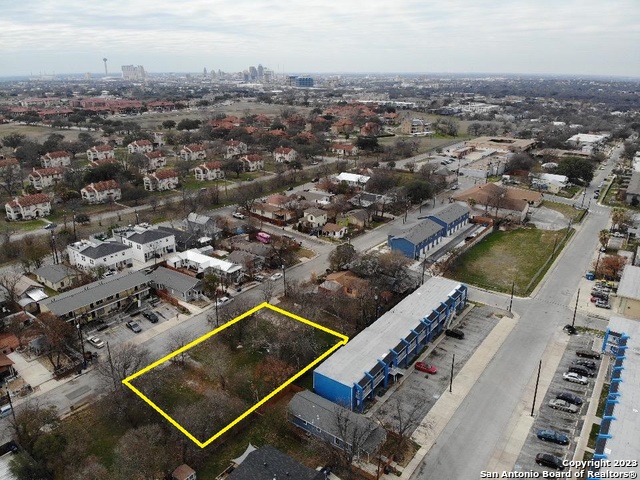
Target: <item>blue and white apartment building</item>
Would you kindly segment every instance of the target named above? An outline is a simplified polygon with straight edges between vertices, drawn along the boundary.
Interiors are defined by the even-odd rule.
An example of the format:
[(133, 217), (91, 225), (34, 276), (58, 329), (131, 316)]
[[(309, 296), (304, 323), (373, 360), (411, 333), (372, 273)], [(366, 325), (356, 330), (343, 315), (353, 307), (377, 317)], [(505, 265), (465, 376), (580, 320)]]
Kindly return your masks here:
[(440, 277), (432, 277), (414, 292), (360, 333), (316, 368), (313, 374), (313, 385), (315, 393), (346, 408), (362, 412), (367, 400), (373, 399), (378, 389), (388, 387), (396, 368), (407, 368), (420, 353), (426, 348), (427, 344), (444, 332), (456, 314), (463, 310), (467, 301), (467, 286), (458, 282)]

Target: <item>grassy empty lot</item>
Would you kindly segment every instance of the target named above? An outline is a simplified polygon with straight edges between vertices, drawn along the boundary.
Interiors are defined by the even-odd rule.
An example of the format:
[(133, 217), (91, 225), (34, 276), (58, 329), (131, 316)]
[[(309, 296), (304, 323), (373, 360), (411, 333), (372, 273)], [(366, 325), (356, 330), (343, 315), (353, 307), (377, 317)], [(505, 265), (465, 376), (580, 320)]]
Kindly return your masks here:
[(557, 211), (564, 215), (568, 219), (569, 219), (574, 223), (581, 220), (584, 215), (583, 211), (573, 208), (573, 206), (565, 204), (545, 201), (543, 206), (549, 209)]
[(515, 292), (523, 295), (535, 287), (536, 281), (527, 289), (528, 285), (550, 257), (555, 243), (556, 247), (556, 254), (560, 251), (566, 230), (554, 231), (548, 231), (533, 229), (519, 229), (514, 231), (504, 232), (500, 231), (491, 233), (481, 242), (460, 256), (447, 276), (466, 283), (472, 284), (499, 291), (510, 292), (512, 283), (515, 282)]

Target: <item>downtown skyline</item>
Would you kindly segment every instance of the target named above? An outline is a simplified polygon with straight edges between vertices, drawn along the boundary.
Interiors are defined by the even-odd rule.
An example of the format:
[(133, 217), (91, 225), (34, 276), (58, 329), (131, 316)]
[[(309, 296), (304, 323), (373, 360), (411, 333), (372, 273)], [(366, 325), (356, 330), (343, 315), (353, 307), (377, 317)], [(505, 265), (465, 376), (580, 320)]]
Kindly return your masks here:
[(40, 0), (5, 5), (0, 26), (0, 76), (104, 72), (102, 58), (108, 58), (109, 75), (120, 76), (122, 65), (142, 64), (149, 73), (170, 72), (201, 72), (203, 68), (233, 72), (242, 71), (249, 65), (269, 65), (277, 74), (296, 73), (417, 73), (424, 72), (513, 74), (640, 77), (640, 29), (640, 4), (632, 0), (605, 2), (568, 0), (559, 5), (552, 0), (507, 2), (458, 0), (427, 3), (410, 0), (390, 4), (379, 0), (343, 2), (332, 0), (293, 4), (279, 0), (258, 3), (241, 0), (232, 3), (195, 0), (183, 2), (137, 0), (134, 4), (120, 0), (98, 5), (74, 0), (63, 0), (54, 4)]

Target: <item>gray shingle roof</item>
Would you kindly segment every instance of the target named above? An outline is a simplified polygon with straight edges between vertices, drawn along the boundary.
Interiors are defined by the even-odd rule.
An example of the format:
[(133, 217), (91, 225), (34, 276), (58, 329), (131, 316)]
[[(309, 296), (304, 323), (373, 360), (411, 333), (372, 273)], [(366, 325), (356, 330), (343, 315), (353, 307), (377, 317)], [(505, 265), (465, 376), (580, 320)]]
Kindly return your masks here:
[(81, 254), (89, 258), (97, 259), (132, 248), (130, 246), (117, 242), (106, 242), (100, 244), (95, 247), (91, 246), (81, 251)]
[(73, 277), (78, 275), (78, 272), (72, 268), (66, 265), (60, 264), (53, 264), (51, 265), (44, 265), (34, 271), (35, 275), (44, 279), (52, 283), (57, 283), (63, 280), (68, 277)]
[(640, 172), (633, 172), (630, 179), (629, 184), (626, 190), (627, 194), (640, 194)]
[(416, 246), (433, 235), (441, 231), (443, 227), (431, 219), (426, 219), (419, 224), (416, 225), (405, 231), (397, 231), (391, 234), (394, 238), (403, 238)]
[(227, 478), (230, 480), (272, 480), (276, 479), (307, 480), (324, 480), (324, 474), (307, 467), (299, 463), (289, 456), (281, 452), (272, 446), (267, 445), (250, 453), (246, 458)]
[(365, 432), (369, 432), (361, 446), (362, 451), (372, 455), (386, 440), (386, 432), (382, 427), (366, 417), (346, 409), (308, 390), (305, 390), (296, 394), (289, 403), (288, 407), (289, 413), (326, 432), (348, 443), (351, 438), (364, 438)]
[(457, 203), (452, 203), (439, 212), (434, 214), (433, 216), (449, 224), (453, 222), (469, 212), (469, 208), (464, 206)]
[(152, 229), (150, 229), (140, 233), (135, 233), (126, 238), (130, 241), (139, 244), (145, 244), (165, 238), (172, 236), (173, 234), (168, 232)]
[(163, 285), (176, 291), (183, 293), (187, 292), (200, 283), (200, 280), (194, 277), (163, 267), (158, 267), (156, 270), (149, 274), (149, 278), (158, 285)]
[(142, 270), (137, 272), (121, 273), (74, 289), (56, 296), (47, 298), (37, 303), (41, 306), (45, 306), (57, 316), (63, 316), (78, 309), (135, 287), (148, 284), (150, 280)]
[(617, 292), (617, 296), (636, 300), (640, 300), (640, 267), (637, 266), (627, 265), (624, 269), (620, 280)]

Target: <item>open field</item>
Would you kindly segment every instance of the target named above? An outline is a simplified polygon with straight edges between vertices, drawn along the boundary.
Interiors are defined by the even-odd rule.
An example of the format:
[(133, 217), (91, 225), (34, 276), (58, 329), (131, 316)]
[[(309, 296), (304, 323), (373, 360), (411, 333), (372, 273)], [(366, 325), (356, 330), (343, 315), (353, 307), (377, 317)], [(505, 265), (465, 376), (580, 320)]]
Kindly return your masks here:
[(574, 223), (577, 221), (581, 220), (584, 215), (584, 211), (576, 209), (569, 205), (560, 203), (544, 201), (543, 207), (559, 212)]
[[(41, 143), (45, 141), (51, 134), (56, 133), (63, 135), (67, 141), (76, 141), (81, 130), (75, 130), (52, 128), (40, 126), (35, 126), (11, 124), (0, 124), (0, 139), (5, 136), (10, 134), (17, 133), (25, 135), (29, 138)], [(102, 133), (93, 131), (89, 132), (84, 131), (82, 132), (89, 133), (95, 137), (99, 137)]]
[(556, 247), (556, 254), (561, 251), (567, 230), (551, 231), (522, 228), (514, 231), (504, 232), (500, 231), (491, 233), (482, 241), (459, 257), (447, 275), (457, 280), (497, 291), (510, 292), (513, 282), (516, 294), (524, 294), (529, 292), (542, 277), (542, 273), (538, 276), (537, 280), (530, 285), (531, 281), (542, 268)]

